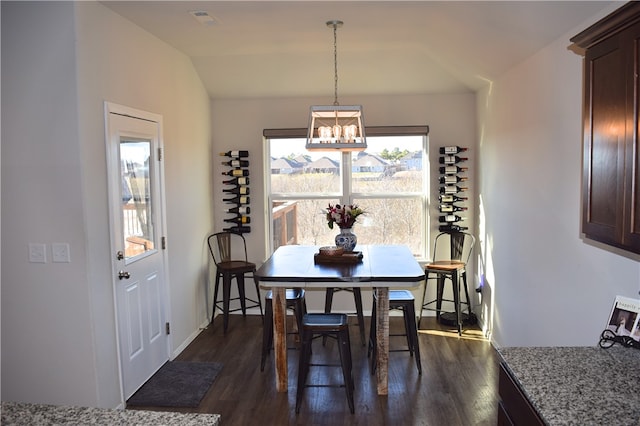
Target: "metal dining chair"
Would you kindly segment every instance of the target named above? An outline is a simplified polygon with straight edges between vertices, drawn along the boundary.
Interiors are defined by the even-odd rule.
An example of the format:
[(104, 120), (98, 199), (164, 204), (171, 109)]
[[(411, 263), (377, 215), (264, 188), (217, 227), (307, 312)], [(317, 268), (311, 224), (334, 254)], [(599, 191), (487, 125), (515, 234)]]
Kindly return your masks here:
[[(443, 319), (442, 302), (450, 302), (454, 304), (456, 318), (452, 320), (448, 316), (446, 322), (452, 322), (457, 323), (459, 334), (461, 330), (461, 322), (474, 322), (475, 316), (471, 310), (471, 306), (467, 283), (466, 267), (475, 243), (475, 238), (472, 234), (464, 232), (443, 232), (436, 237), (434, 245), (433, 261), (425, 266), (426, 277), (418, 323), (419, 328), (422, 317), (423, 310), (435, 310), (437, 320)], [(428, 284), (430, 279), (437, 279), (436, 299), (425, 302)], [(453, 292), (453, 299), (447, 299), (443, 298), (445, 282), (448, 278), (452, 282)], [(466, 302), (462, 302), (459, 295), (460, 285), (459, 285), (461, 277), (466, 298)], [(463, 315), (460, 308), (462, 303), (467, 305), (468, 313)], [(435, 303), (435, 309), (430, 306)], [(458, 318), (464, 319), (458, 322)]]
[[(302, 342), (299, 358), (295, 413), (299, 414), (304, 394), (304, 389), (308, 387), (344, 387), (345, 389), (350, 412), (354, 414), (354, 393), (355, 385), (353, 373), (353, 365), (351, 352), (348, 319), (346, 314), (326, 313), (310, 313), (303, 315)], [(312, 362), (312, 343), (315, 337), (328, 336), (336, 338), (340, 362), (339, 364), (323, 362), (323, 358)], [(310, 367), (340, 367), (342, 372), (343, 380), (341, 384), (317, 384), (309, 383), (308, 378), (317, 379), (323, 376), (319, 374), (309, 374)], [(334, 375), (325, 376), (332, 380)]]
[[(389, 290), (389, 310), (397, 310), (402, 311), (404, 322), (404, 333), (389, 334), (389, 337), (405, 337), (407, 345), (406, 349), (397, 347), (393, 349), (389, 348), (389, 352), (409, 352), (411, 357), (415, 357), (416, 366), (419, 374), (422, 375), (422, 370), (420, 354), (419, 341), (416, 322), (415, 305), (415, 299), (411, 291), (404, 289)], [(377, 370), (377, 322), (376, 315), (378, 294), (374, 289), (373, 296), (372, 311), (370, 332), (367, 356), (372, 360), (370, 365), (372, 374)]]
[[(223, 331), (227, 333), (230, 312), (241, 311), (244, 317), (248, 308), (259, 307), (261, 317), (264, 318), (258, 281), (255, 277), (256, 264), (248, 261), (246, 242), (244, 235), (230, 232), (219, 232), (211, 235), (207, 238), (208, 246), (216, 267), (216, 273), (211, 325), (214, 321), (216, 309), (221, 309), (223, 316)], [(256, 299), (246, 297), (245, 286), (245, 278), (246, 274), (251, 274), (255, 285)], [(234, 278), (236, 280), (238, 291), (238, 297), (231, 297), (231, 283)], [(218, 292), (221, 277), (222, 279), (222, 300), (218, 300)], [(239, 301), (240, 307), (230, 308), (230, 302)], [(247, 300), (254, 304), (246, 306)]]

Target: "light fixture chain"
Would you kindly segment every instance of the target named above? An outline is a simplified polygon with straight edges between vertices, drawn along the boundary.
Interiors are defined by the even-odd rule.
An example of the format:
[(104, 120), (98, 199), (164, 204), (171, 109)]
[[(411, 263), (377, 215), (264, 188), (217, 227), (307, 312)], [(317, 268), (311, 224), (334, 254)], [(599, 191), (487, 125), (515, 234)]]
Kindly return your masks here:
[(339, 105), (338, 100), (338, 75), (337, 52), (337, 24), (333, 24), (334, 34), (334, 105)]

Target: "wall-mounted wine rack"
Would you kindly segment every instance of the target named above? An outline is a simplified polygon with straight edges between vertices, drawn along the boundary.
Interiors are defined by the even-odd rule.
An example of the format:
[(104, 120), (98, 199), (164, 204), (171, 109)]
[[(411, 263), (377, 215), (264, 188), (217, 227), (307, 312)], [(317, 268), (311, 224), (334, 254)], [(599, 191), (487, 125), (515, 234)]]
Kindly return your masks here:
[(221, 174), (226, 177), (222, 182), (224, 186), (223, 190), (223, 201), (231, 207), (225, 209), (225, 214), (231, 214), (234, 216), (223, 219), (225, 223), (223, 230), (240, 234), (251, 232), (250, 221), (250, 214), (249, 159), (248, 161), (249, 153), (245, 150), (234, 150), (236, 151), (221, 152), (219, 155), (228, 159), (221, 164), (230, 168)]
[(444, 232), (458, 232), (468, 230), (468, 227), (460, 223), (466, 220), (466, 216), (461, 216), (461, 213), (467, 211), (468, 207), (464, 203), (469, 199), (464, 193), (469, 190), (465, 183), (469, 179), (464, 173), (468, 171), (468, 167), (464, 166), (468, 158), (460, 156), (461, 153), (466, 152), (469, 148), (456, 146), (446, 146), (439, 149), (440, 156), (439, 161), (439, 181), (440, 185), (439, 192), (438, 215), (439, 231)]

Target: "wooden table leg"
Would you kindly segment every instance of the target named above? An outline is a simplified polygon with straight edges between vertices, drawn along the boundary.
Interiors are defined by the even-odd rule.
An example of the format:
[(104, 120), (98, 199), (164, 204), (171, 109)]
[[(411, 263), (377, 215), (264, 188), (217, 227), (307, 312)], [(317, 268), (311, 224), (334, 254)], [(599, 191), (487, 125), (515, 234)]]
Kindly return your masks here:
[(380, 287), (376, 289), (377, 293), (376, 331), (377, 349), (377, 389), (378, 395), (388, 395), (388, 374), (389, 338), (389, 289), (386, 287)]
[(276, 388), (278, 392), (288, 392), (288, 376), (286, 330), (286, 289), (283, 287), (273, 287), (272, 289), (273, 301), (272, 299), (273, 308), (274, 354), (276, 373)]

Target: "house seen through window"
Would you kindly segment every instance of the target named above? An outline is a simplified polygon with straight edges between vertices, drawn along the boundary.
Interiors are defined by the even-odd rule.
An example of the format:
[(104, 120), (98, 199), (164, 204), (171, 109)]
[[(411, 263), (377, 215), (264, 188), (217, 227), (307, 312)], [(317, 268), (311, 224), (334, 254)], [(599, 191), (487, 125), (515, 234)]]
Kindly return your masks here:
[(265, 130), (265, 139), (269, 160), (266, 195), (268, 199), (266, 205), (272, 206), (269, 212), (269, 237), (271, 253), (279, 246), (289, 244), (332, 245), (339, 228), (329, 229), (326, 219), (326, 209), (329, 204), (354, 204), (366, 211), (358, 219), (352, 231), (358, 236), (358, 244), (406, 244), (418, 258), (426, 258), (427, 224), (428, 169), (428, 127), (416, 127), (399, 127), (367, 129), (367, 150), (360, 152), (333, 152), (309, 151), (305, 149), (306, 136), (301, 128), (300, 134), (292, 135), (292, 131)]

